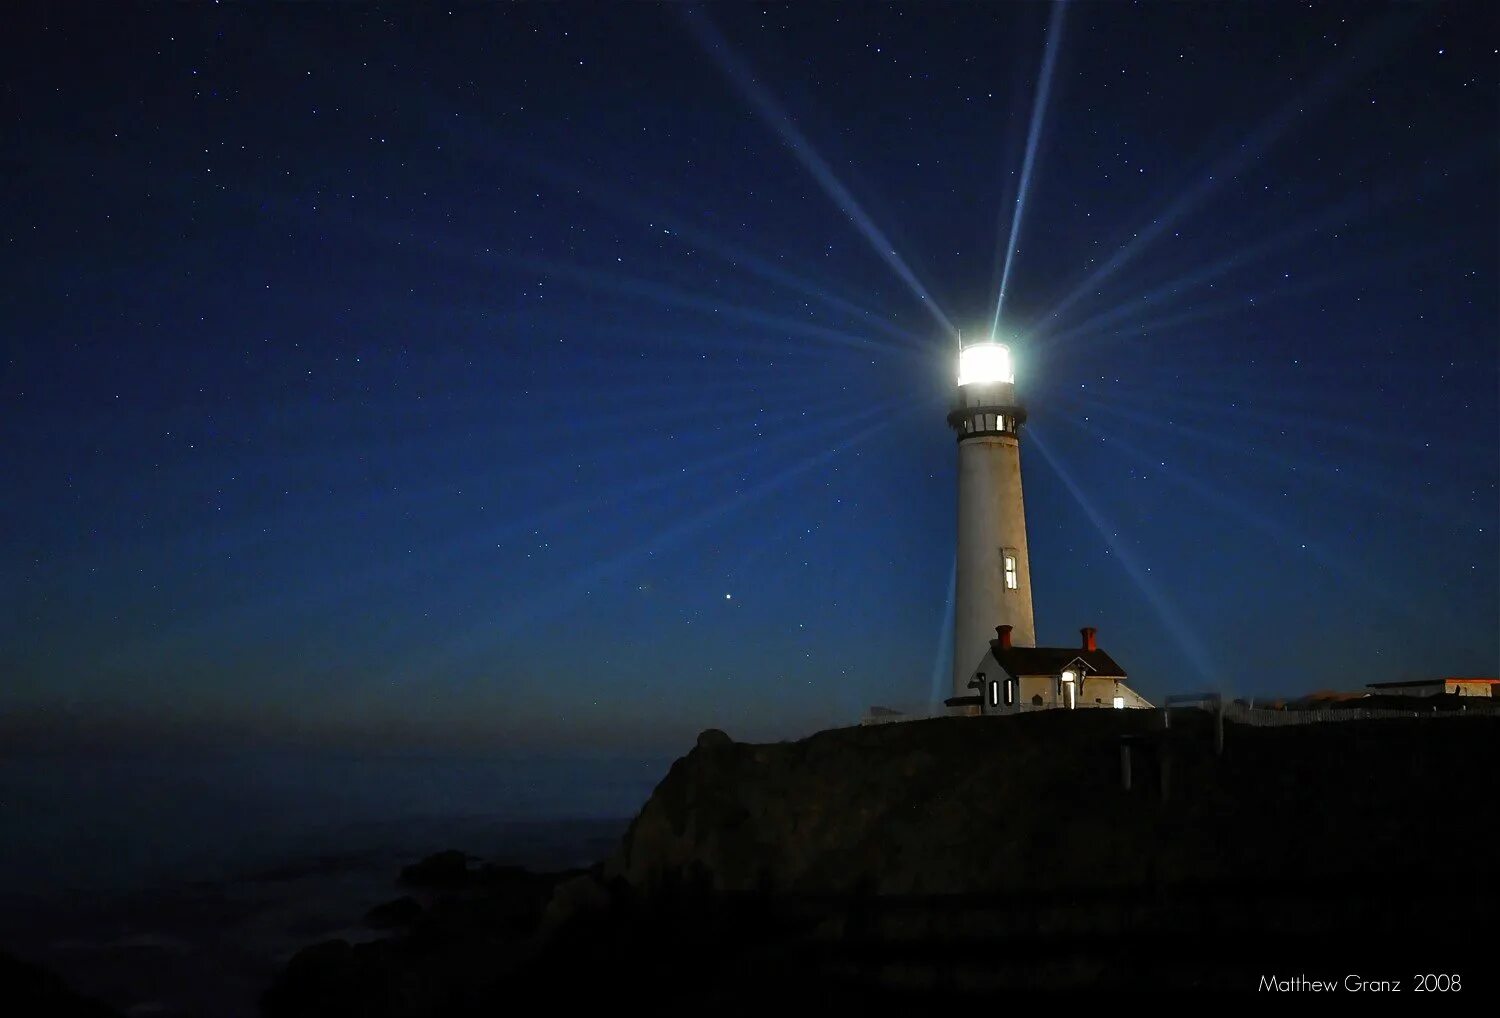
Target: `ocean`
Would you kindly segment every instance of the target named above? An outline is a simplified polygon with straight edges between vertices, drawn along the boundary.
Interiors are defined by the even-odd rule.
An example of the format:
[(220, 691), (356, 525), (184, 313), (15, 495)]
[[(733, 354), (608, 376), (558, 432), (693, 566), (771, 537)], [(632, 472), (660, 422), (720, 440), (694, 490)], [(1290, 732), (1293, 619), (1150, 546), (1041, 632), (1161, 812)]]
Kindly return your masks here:
[(259, 749), (230, 752), (185, 751), (0, 756), (0, 949), (57, 971), (76, 989), (99, 997), (130, 1015), (249, 1017), (256, 1014), (257, 996), (296, 949), (329, 936), (357, 939), (378, 935), (359, 924), (366, 909), (402, 893), (395, 883), (400, 867), (434, 851), (457, 848), (489, 860), (541, 870), (585, 866), (606, 857), (672, 761), (666, 757), (394, 754)]

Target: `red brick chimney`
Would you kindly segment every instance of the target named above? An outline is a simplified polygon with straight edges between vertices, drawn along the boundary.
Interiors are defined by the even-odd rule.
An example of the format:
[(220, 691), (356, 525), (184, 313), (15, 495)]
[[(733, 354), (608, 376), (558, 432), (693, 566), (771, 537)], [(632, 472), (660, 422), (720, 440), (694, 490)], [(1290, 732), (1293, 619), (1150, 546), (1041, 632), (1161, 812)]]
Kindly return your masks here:
[(1012, 633), (1013, 627), (1009, 625), (996, 626), (998, 640), (1002, 648), (1007, 649), (1012, 648)]
[(1096, 635), (1098, 630), (1094, 627), (1084, 627), (1081, 629), (1082, 641), (1081, 646), (1083, 651), (1097, 651), (1097, 646)]

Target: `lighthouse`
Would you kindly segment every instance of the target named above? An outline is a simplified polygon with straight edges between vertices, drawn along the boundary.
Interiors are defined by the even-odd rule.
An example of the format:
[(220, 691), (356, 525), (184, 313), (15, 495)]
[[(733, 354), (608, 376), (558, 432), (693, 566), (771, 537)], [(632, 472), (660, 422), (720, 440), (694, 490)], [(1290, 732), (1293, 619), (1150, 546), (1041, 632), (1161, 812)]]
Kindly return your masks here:
[(977, 675), (1000, 626), (1009, 634), (1009, 646), (1034, 647), (1036, 643), (1028, 547), (1021, 477), (1019, 437), (1027, 412), (1015, 393), (1014, 365), (1009, 347), (992, 339), (960, 345), (956, 397), (946, 420), (957, 436), (957, 549), (954, 616), (953, 697), (972, 697), (982, 681)]
[[(1012, 350), (992, 338), (960, 346), (955, 394), (947, 420), (957, 439), (957, 525), (952, 692), (942, 703), (948, 715), (1004, 717), (1034, 710), (1150, 709), (1152, 704), (1128, 685), (1126, 670), (1098, 644), (1096, 627), (1082, 626), (1078, 643), (1065, 647), (1037, 647), (1018, 439), (1028, 413), (1016, 394)], [(860, 725), (884, 724), (931, 716), (931, 703), (915, 713), (883, 706), (871, 707)]]

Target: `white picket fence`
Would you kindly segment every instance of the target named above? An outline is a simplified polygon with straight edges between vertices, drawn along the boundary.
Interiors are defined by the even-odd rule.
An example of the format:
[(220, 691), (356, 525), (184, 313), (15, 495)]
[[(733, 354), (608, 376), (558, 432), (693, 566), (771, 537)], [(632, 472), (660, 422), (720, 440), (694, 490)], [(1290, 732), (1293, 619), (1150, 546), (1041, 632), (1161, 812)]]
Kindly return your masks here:
[[(1326, 707), (1314, 709), (1277, 709), (1254, 707), (1234, 702), (1223, 703), (1224, 719), (1229, 722), (1262, 727), (1324, 723), (1360, 720), (1409, 718), (1442, 719), (1484, 717), (1500, 717), (1500, 700), (1485, 703), (1483, 698), (1474, 698), (1476, 703), (1463, 705), (1459, 710), (1448, 710), (1393, 708)], [(868, 713), (858, 721), (861, 726), (868, 726), (949, 716), (945, 709), (917, 708), (889, 714)], [(1198, 702), (1177, 704), (1156, 709), (1164, 716), (1170, 711), (1199, 710), (1212, 714), (1216, 705), (1211, 699)], [(1056, 707), (1019, 704), (986, 717), (1002, 717), (1010, 714), (1060, 709)]]
[[(1225, 721), (1256, 726), (1277, 726), (1376, 719), (1416, 718), (1431, 719), (1444, 719), (1500, 716), (1500, 706), (1464, 706), (1457, 710), (1437, 710), (1431, 709), (1332, 707), (1283, 710), (1250, 707), (1243, 704), (1231, 702), (1223, 704)], [(1195, 708), (1212, 712), (1214, 707), (1213, 703), (1202, 703)]]

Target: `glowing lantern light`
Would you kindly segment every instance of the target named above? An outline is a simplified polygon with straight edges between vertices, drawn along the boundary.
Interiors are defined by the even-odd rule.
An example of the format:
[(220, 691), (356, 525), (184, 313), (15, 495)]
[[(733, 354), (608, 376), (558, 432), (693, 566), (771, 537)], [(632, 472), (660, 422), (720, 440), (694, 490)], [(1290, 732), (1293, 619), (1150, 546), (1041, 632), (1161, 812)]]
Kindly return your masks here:
[(958, 385), (997, 383), (1014, 383), (1014, 373), (1010, 350), (1005, 344), (986, 342), (965, 347), (960, 351)]

